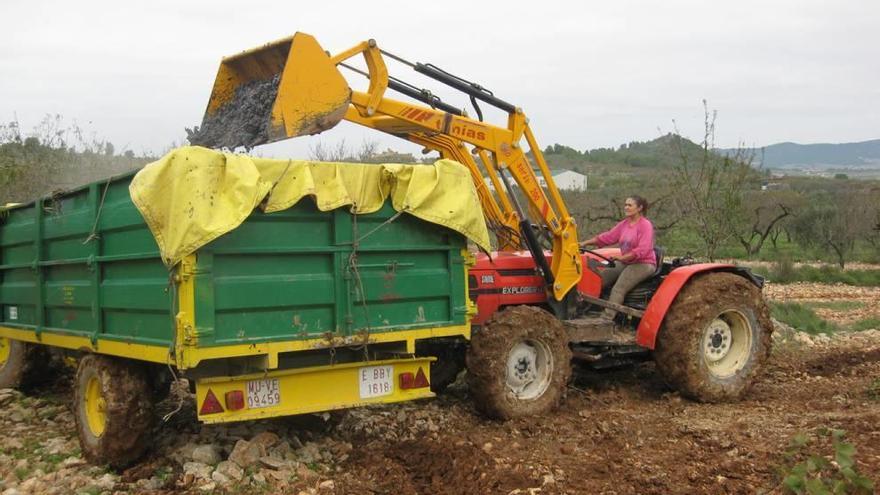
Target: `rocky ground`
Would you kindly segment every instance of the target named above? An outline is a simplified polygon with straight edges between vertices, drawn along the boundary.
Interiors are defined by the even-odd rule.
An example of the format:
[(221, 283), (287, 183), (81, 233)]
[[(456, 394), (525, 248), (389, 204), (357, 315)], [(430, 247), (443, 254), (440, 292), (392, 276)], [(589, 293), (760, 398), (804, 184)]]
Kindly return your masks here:
[[(744, 401), (733, 404), (699, 404), (683, 399), (665, 387), (650, 363), (604, 373), (577, 368), (565, 403), (555, 415), (500, 423), (481, 419), (470, 403), (466, 387), (460, 381), (439, 399), (332, 414), (228, 425), (201, 425), (196, 422), (194, 403), (182, 386), (160, 406), (162, 415), (180, 409), (157, 429), (151, 456), (124, 472), (114, 472), (82, 461), (71, 415), (68, 409), (70, 376), (62, 376), (52, 385), (27, 394), (0, 389), (0, 494), (49, 493), (288, 493), (323, 494), (348, 493), (443, 494), (480, 493), (523, 494), (600, 493), (783, 493), (783, 477), (793, 465), (812, 455), (835, 459), (829, 429), (845, 430), (845, 442), (856, 447), (854, 470), (880, 486), (880, 330), (812, 337), (781, 325), (775, 336), (776, 346), (766, 373)], [(842, 299), (853, 296), (846, 287), (810, 287), (811, 294)], [(805, 292), (783, 286), (767, 288), (769, 298), (796, 299)], [(880, 305), (877, 291), (863, 294), (872, 309)], [(823, 476), (834, 477), (840, 466), (831, 463)], [(800, 440), (810, 440), (802, 447), (791, 447)]]

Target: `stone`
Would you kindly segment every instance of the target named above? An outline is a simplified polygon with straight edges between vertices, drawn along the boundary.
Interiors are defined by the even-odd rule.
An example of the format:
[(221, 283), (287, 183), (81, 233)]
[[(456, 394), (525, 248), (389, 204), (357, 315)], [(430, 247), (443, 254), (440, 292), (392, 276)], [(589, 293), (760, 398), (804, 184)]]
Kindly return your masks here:
[(77, 457), (72, 456), (63, 460), (60, 465), (63, 468), (69, 468), (81, 466), (88, 464), (84, 459)]
[(229, 460), (244, 468), (250, 467), (258, 462), (260, 458), (265, 456), (265, 447), (260, 443), (248, 442), (244, 440), (238, 440), (229, 456)]
[(231, 479), (216, 470), (212, 473), (211, 478), (212, 480), (221, 486), (229, 484), (230, 480)]
[(268, 456), (266, 456), (259, 459), (260, 464), (269, 469), (277, 471), (287, 466), (287, 462)]
[(324, 490), (329, 491), (335, 490), (335, 482), (332, 480), (326, 480), (321, 482), (320, 482), (318, 486), (320, 490)]
[(257, 443), (263, 445), (265, 450), (279, 442), (279, 438), (277, 434), (270, 432), (266, 431), (258, 434), (251, 439), (251, 443)]
[(318, 478), (318, 474), (305, 465), (302, 464), (297, 467), (295, 472), (298, 479), (303, 480), (301, 481), (309, 482)]
[(280, 458), (286, 458), (292, 451), (289, 441), (282, 440), (271, 449), (270, 454), (274, 454)]
[(211, 466), (202, 463), (194, 462), (188, 462), (183, 465), (183, 469), (185, 474), (193, 474), (195, 478), (204, 479), (210, 479), (213, 469)]
[(244, 477), (244, 470), (233, 462), (229, 461), (221, 461), (217, 466), (215, 472), (219, 472), (226, 477), (231, 479), (240, 480)]
[(220, 449), (216, 446), (212, 444), (200, 445), (193, 450), (191, 457), (193, 461), (209, 465), (217, 465), (222, 459), (220, 453)]
[(257, 484), (266, 484), (266, 480), (265, 476), (261, 473), (259, 472), (252, 475), (252, 480)]
[(111, 490), (115, 486), (117, 479), (113, 474), (108, 473), (95, 480), (95, 486), (103, 490)]
[(301, 449), (297, 450), (296, 455), (301, 462), (308, 463), (318, 462), (321, 458), (321, 454), (316, 444), (312, 442), (307, 442)]
[(198, 490), (203, 492), (210, 493), (215, 491), (217, 486), (215, 482), (212, 481), (205, 484), (201, 485), (197, 487)]

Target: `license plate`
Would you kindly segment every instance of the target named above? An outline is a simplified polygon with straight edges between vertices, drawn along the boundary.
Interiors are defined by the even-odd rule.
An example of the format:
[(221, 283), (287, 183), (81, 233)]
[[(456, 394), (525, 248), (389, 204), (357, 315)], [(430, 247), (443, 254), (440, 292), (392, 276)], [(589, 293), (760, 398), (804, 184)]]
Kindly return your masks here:
[(280, 388), (278, 379), (265, 379), (261, 380), (253, 380), (247, 382), (247, 403), (249, 408), (263, 408), (273, 406), (280, 403)]
[(393, 394), (393, 366), (372, 366), (360, 368), (359, 373), (360, 398), (364, 399), (389, 395)]

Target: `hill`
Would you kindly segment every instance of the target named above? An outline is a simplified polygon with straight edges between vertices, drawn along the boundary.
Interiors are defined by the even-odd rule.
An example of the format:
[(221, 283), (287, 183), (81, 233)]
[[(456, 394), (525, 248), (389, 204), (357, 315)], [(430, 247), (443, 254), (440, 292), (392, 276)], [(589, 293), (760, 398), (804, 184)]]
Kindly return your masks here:
[[(634, 168), (655, 169), (670, 168), (681, 162), (681, 153), (691, 156), (699, 155), (703, 151), (701, 146), (689, 140), (670, 133), (653, 140), (644, 142), (635, 141), (622, 144), (616, 148), (598, 148), (581, 152), (568, 146), (557, 144), (548, 147), (543, 151), (550, 167), (554, 169), (569, 169), (584, 172), (596, 165), (627, 165)], [(679, 149), (679, 139), (681, 144)]]
[(761, 162), (763, 157), (763, 166), (770, 168), (797, 168), (805, 166), (830, 167), (880, 168), (880, 139), (858, 142), (834, 144), (827, 143), (803, 144), (788, 142), (770, 145), (755, 152), (756, 162)]

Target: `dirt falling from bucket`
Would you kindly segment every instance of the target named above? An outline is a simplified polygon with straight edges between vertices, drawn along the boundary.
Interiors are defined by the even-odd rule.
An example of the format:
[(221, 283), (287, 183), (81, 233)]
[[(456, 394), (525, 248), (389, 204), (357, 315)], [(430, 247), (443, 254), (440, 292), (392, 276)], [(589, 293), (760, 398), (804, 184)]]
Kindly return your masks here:
[(273, 79), (251, 81), (236, 88), (234, 97), (210, 116), (206, 116), (201, 125), (185, 129), (190, 144), (212, 148), (226, 148), (233, 150), (241, 146), (247, 150), (269, 141), (268, 132), (271, 110), (277, 95), (280, 77), (276, 75)]

